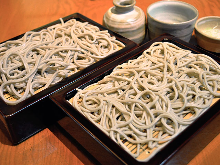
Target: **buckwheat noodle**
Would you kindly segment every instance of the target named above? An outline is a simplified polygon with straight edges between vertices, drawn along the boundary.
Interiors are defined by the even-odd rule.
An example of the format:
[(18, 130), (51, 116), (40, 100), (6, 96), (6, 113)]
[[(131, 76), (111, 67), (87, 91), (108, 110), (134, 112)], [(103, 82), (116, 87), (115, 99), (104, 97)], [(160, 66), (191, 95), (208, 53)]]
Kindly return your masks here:
[(32, 31), (25, 33), (23, 37), (17, 40), (8, 41), (0, 44), (0, 72), (1, 76), (0, 83), (0, 96), (8, 105), (14, 105), (33, 95), (40, 90), (45, 89), (52, 85), (92, 64), (125, 46), (125, 45), (112, 36), (105, 30), (102, 31), (97, 27), (86, 22), (82, 22), (72, 19), (66, 22), (60, 19), (61, 23), (49, 27), (38, 32), (34, 32)]
[[(148, 158), (152, 157), (156, 151), (173, 139), (176, 135), (190, 124), (210, 106), (214, 97), (219, 97), (220, 83), (220, 67), (218, 63), (211, 58), (203, 54), (193, 54), (191, 51), (182, 49), (171, 43), (167, 42), (155, 42), (150, 48), (146, 50), (137, 58), (117, 66), (112, 73), (97, 83), (91, 85), (84, 89), (79, 89), (72, 101), (72, 105), (89, 119), (134, 157), (137, 158), (142, 152), (145, 145), (150, 149), (157, 148)], [(125, 144), (126, 141), (130, 144), (134, 144), (136, 148), (129, 148)], [(191, 114), (188, 118), (185, 116)], [(147, 160), (145, 159), (139, 161)]]

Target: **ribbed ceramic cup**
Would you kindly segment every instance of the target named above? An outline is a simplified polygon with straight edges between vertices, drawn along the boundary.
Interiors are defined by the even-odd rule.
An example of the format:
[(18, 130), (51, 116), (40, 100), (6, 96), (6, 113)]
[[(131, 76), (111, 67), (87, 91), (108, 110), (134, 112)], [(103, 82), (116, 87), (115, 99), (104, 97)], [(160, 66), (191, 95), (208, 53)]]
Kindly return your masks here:
[(193, 6), (187, 3), (179, 1), (159, 1), (150, 5), (147, 9), (147, 14), (148, 34), (150, 39), (152, 39), (164, 33), (168, 33), (187, 42), (189, 42), (193, 32), (196, 21), (198, 17), (198, 10)]
[(125, 37), (139, 44), (140, 43), (144, 40), (145, 34), (145, 30), (146, 20), (145, 13), (139, 7), (135, 6), (136, 2), (135, 0), (113, 0), (113, 2), (114, 6), (109, 9), (105, 14), (103, 18), (103, 25), (109, 29), (116, 32)]

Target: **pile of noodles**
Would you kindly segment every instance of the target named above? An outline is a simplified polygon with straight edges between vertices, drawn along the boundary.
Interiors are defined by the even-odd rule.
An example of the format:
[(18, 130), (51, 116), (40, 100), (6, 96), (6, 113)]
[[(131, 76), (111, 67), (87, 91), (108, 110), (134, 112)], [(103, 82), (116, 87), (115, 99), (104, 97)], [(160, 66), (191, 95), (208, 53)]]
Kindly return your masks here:
[(49, 27), (38, 32), (29, 31), (23, 37), (17, 40), (8, 41), (0, 44), (0, 96), (8, 105), (14, 105), (33, 95), (40, 90), (47, 88), (52, 85), (88, 66), (124, 47), (124, 44), (120, 42), (113, 37), (106, 31), (102, 31), (97, 27), (86, 22), (82, 22), (72, 19), (64, 23), (61, 18), (61, 24), (57, 24)]
[[(214, 97), (219, 97), (220, 83), (220, 65), (215, 61), (209, 57), (203, 54), (193, 54), (191, 51), (182, 49), (171, 43), (167, 42), (156, 42), (148, 49), (143, 52), (137, 59), (131, 60), (116, 67), (112, 73), (97, 83), (90, 86), (83, 90), (79, 89), (77, 93), (73, 98), (72, 105), (90, 120), (133, 156), (137, 158), (143, 150), (143, 146), (149, 149), (154, 149), (158, 150), (169, 142), (180, 132), (195, 120), (202, 113), (210, 106)], [(125, 145), (126, 141), (135, 148), (129, 148), (130, 145)]]

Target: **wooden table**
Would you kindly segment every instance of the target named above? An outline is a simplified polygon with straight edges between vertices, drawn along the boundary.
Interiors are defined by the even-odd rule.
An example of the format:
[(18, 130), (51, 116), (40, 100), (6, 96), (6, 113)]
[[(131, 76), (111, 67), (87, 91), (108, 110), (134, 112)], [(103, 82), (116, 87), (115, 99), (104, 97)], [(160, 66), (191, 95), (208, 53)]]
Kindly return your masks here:
[[(18, 35), (46, 24), (65, 16), (78, 12), (101, 24), (104, 13), (113, 5), (111, 0), (30, 0), (0, 0), (0, 42), (2, 42)], [(50, 127), (44, 130), (20, 144), (16, 146), (12, 146), (10, 142), (0, 130), (0, 164), (5, 165), (14, 165), (18, 164), (27, 165), (40, 165), (45, 164), (62, 165), (75, 164), (73, 165), (88, 164), (96, 164), (76, 141), (70, 139), (56, 123)], [(189, 165), (197, 164), (201, 165), (210, 164), (214, 165), (216, 164), (220, 164), (220, 115), (219, 115), (209, 123), (184, 146), (177, 153), (167, 164), (191, 164)], [(216, 16), (220, 15), (220, 0), (182, 0), (191, 4), (197, 8), (199, 12), (199, 18), (202, 17), (211, 15)], [(137, 0), (136, 5), (140, 7), (145, 13), (148, 6), (157, 0)]]

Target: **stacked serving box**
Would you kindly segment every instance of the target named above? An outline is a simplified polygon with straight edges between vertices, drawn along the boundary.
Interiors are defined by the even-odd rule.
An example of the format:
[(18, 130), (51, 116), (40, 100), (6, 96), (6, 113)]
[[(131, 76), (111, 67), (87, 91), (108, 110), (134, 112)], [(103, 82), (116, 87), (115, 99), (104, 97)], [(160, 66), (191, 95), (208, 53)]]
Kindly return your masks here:
[(163, 147), (151, 157), (145, 161), (140, 161), (133, 157), (101, 130), (94, 124), (71, 105), (69, 101), (76, 94), (77, 88), (83, 89), (96, 82), (103, 79), (105, 76), (109, 75), (116, 66), (125, 62), (131, 59), (134, 59), (142, 54), (144, 50), (148, 49), (154, 42), (169, 42), (174, 44), (184, 49), (191, 50), (192, 52), (197, 54), (202, 53), (208, 55), (214, 59), (219, 63), (220, 61), (219, 57), (204, 51), (185, 42), (172, 36), (164, 34), (159, 37), (148, 42), (140, 46), (134, 50), (126, 54), (115, 60), (110, 62), (90, 75), (86, 76), (82, 79), (71, 84), (68, 88), (65, 88), (55, 93), (50, 97), (60, 108), (60, 109), (66, 113), (66, 116), (62, 119), (58, 121), (59, 125), (69, 134), (75, 139), (88, 151), (102, 164), (115, 164), (113, 163), (122, 164), (160, 164), (165, 162), (181, 148), (200, 128), (214, 116), (219, 113), (219, 108), (220, 102), (218, 101), (216, 102), (197, 119), (191, 124), (186, 128), (182, 132)]
[[(95, 64), (88, 67), (80, 71), (52, 86), (15, 105), (7, 105), (0, 97), (0, 125), (2, 130), (11, 141), (14, 145), (18, 144), (23, 141), (45, 128), (50, 124), (60, 119), (64, 116), (62, 112), (58, 110), (56, 105), (49, 99), (49, 95), (50, 95), (58, 90), (67, 86), (73, 82), (82, 78), (86, 75), (90, 74), (101, 67), (106, 63), (128, 52), (137, 46), (137, 44), (119, 35), (118, 34), (107, 29), (101, 25), (82, 15), (78, 13), (76, 13), (63, 18), (62, 18), (64, 22), (74, 18), (78, 21), (83, 22), (87, 22), (98, 27), (101, 30), (107, 30), (113, 36), (115, 36), (118, 41), (122, 42), (125, 46), (124, 48), (108, 56), (102, 60), (95, 63)], [(35, 31), (39, 31), (46, 28), (56, 24), (60, 24), (60, 19), (39, 28), (32, 30)], [(20, 38), (25, 34), (23, 34), (9, 40), (15, 40)]]

